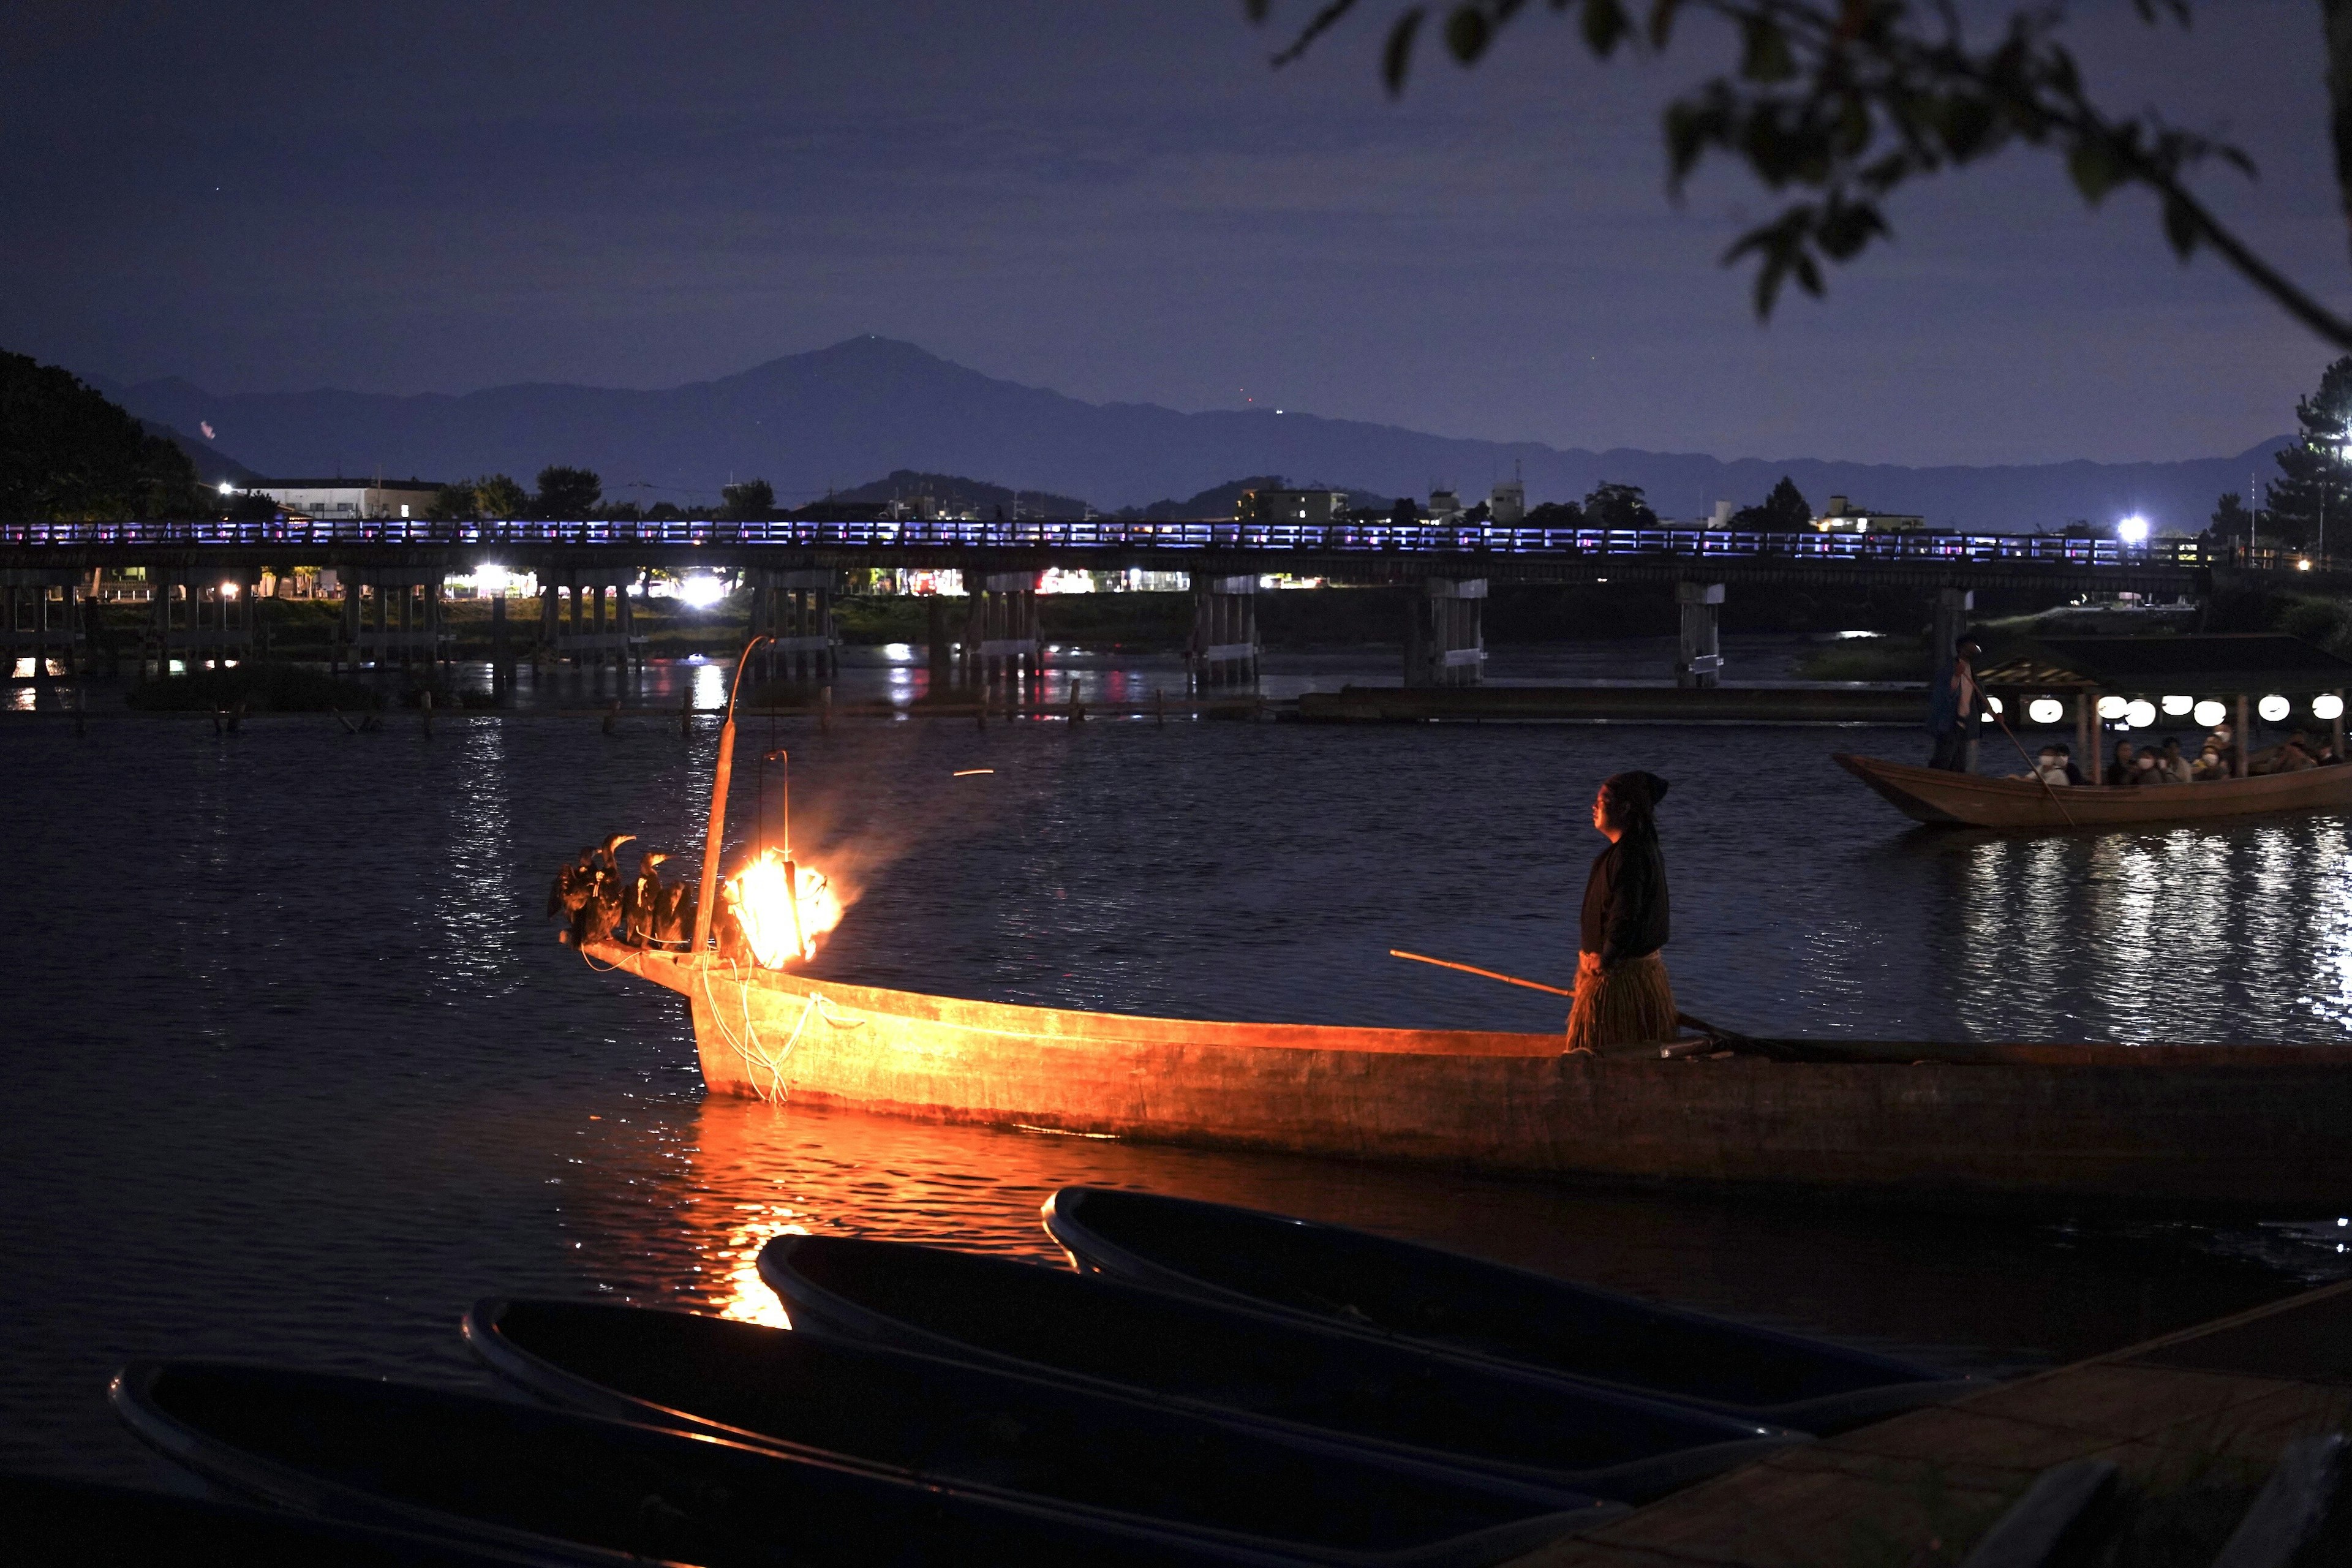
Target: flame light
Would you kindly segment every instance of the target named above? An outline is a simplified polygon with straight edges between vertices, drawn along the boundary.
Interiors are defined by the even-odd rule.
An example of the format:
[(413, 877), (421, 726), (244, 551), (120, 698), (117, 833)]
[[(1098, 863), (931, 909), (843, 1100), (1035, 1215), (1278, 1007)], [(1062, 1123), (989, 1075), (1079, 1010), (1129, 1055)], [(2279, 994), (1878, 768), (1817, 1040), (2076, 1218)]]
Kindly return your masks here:
[(757, 964), (779, 970), (796, 959), (804, 960), (814, 956), (819, 939), (838, 925), (845, 910), (829, 879), (813, 868), (793, 862), (773, 848), (765, 849), (726, 883), (726, 894), (734, 906), (748, 946)]

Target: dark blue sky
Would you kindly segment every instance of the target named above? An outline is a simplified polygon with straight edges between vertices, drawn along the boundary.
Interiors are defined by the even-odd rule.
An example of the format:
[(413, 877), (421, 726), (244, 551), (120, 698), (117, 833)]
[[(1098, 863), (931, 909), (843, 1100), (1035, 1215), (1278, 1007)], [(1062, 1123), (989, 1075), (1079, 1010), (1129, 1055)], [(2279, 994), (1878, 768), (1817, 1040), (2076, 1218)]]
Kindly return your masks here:
[[(1655, 110), (1670, 90), (1726, 61), (1725, 41), (1692, 27), (1662, 60), (1600, 68), (1549, 15), (1518, 26), (1494, 62), (1467, 74), (1432, 56), (1402, 104), (1377, 88), (1377, 27), (1359, 27), (1279, 74), (1234, 0), (1011, 0), (991, 5), (248, 4), (17, 0), (0, 47), (0, 345), (121, 381), (177, 374), (213, 389), (464, 390), (530, 379), (660, 387), (868, 331), (910, 340), (979, 370), (1092, 398), (1207, 408), (1259, 401), (1452, 434), (1555, 444), (1922, 463), (2158, 458), (2229, 453), (2280, 431), (2329, 354), (2210, 259), (2178, 267), (2139, 195), (2086, 214), (2052, 159), (2025, 151), (1899, 198), (1896, 245), (1836, 277), (1826, 305), (1795, 297), (1764, 327), (1716, 256), (1769, 202), (1728, 170), (1702, 182), (1679, 210), (1664, 196)], [(2317, 9), (2306, 0), (2203, 5), (2195, 33), (2147, 32), (2106, 0), (2078, 7), (2071, 33), (2105, 99), (2235, 136), (2262, 163), (2261, 183), (2206, 182), (2252, 239), (2336, 302), (2346, 300), (2346, 235), (2327, 174)]]

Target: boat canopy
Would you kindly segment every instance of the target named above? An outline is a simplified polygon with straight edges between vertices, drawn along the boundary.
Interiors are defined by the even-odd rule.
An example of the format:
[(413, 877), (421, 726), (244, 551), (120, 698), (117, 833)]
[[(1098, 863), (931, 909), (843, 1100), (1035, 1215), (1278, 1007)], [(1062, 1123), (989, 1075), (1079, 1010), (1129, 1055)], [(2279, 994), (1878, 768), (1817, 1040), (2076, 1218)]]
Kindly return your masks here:
[(2352, 662), (2294, 637), (2272, 634), (2182, 634), (2035, 638), (1976, 673), (1982, 687), (2155, 695), (2183, 692), (2222, 694), (2306, 693), (2352, 689)]

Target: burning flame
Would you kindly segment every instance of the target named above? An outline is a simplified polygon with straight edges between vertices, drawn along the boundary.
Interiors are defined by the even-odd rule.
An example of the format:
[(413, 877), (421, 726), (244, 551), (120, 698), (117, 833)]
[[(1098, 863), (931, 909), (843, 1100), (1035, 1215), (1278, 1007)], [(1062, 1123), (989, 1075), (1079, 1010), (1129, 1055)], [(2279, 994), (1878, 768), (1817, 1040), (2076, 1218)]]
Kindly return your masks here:
[(844, 908), (828, 878), (810, 866), (793, 862), (772, 847), (764, 850), (725, 884), (726, 895), (733, 904), (747, 944), (758, 964), (780, 970), (793, 960), (814, 958), (819, 938), (832, 931), (843, 919)]

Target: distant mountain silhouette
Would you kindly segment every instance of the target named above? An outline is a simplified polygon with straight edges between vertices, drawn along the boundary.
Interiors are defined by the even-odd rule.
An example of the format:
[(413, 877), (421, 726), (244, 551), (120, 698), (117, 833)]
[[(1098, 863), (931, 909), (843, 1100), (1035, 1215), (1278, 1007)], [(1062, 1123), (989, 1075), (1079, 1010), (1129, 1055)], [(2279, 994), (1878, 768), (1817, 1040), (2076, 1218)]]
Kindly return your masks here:
[(1434, 483), (1479, 499), (1493, 481), (1521, 472), (1530, 502), (1580, 498), (1605, 479), (1641, 486), (1667, 518), (1696, 517), (1717, 499), (1753, 503), (1786, 473), (1817, 507), (1835, 493), (1874, 510), (1923, 513), (1933, 526), (1990, 531), (2045, 529), (2142, 510), (2161, 528), (2200, 530), (2222, 490), (2242, 493), (2249, 471), (2273, 472), (2269, 456), (2286, 437), (2229, 457), (2163, 463), (1914, 468), (1814, 459), (1739, 460), (1622, 448), (1599, 452), (1440, 437), (1364, 422), (1273, 411), (1184, 413), (1146, 404), (1096, 405), (983, 375), (905, 342), (863, 336), (720, 379), (652, 392), (525, 383), (464, 395), (397, 396), (335, 391), (222, 395), (175, 378), (105, 390), (134, 413), (187, 431), (208, 422), (217, 437), (267, 473), (533, 474), (548, 464), (577, 464), (601, 472), (610, 500), (704, 500), (732, 479), (766, 478), (786, 507), (900, 469), (977, 476), (990, 483), (1084, 499), (1103, 511), (1198, 493), (1244, 474), (1310, 475), (1377, 496), (1425, 495)]
[(225, 481), (245, 488), (262, 481), (266, 477), (213, 447), (156, 419), (142, 417), (138, 422), (147, 433), (173, 442), (192, 460), (200, 481), (210, 487)]
[(826, 499), (836, 502), (856, 503), (910, 500), (928, 495), (945, 510), (971, 510), (987, 519), (1001, 510), (1004, 517), (1076, 518), (1084, 514), (1088, 503), (1078, 498), (996, 485), (961, 476), (900, 469), (875, 481), (843, 491)]

